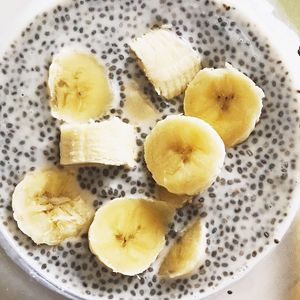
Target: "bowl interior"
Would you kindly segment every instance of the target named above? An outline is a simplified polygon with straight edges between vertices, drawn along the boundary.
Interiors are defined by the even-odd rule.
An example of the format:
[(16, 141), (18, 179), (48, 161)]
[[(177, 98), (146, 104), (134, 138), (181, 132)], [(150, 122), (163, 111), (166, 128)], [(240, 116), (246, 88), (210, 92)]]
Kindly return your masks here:
[[(76, 0), (67, 2), (37, 16), (23, 31), (6, 52), (0, 63), (0, 100), (1, 110), (0, 149), (2, 154), (0, 173), (0, 229), (13, 254), (18, 256), (24, 265), (28, 266), (41, 278), (69, 297), (89, 299), (141, 299), (174, 298), (199, 299), (230, 283), (261, 258), (280, 240), (292, 216), (291, 210), (295, 203), (296, 173), (298, 163), (299, 119), (298, 103), (286, 69), (266, 38), (260, 35), (255, 26), (242, 19), (234, 8), (211, 1), (121, 1), (83, 1)], [(53, 55), (66, 46), (85, 48), (104, 61), (107, 67), (110, 80), (114, 86), (116, 102), (104, 118), (115, 116), (131, 122), (124, 113), (125, 89), (128, 82), (136, 81), (158, 110), (160, 119), (169, 114), (182, 113), (182, 95), (169, 102), (160, 99), (136, 64), (127, 44), (132, 37), (139, 36), (154, 25), (171, 24), (176, 33), (185, 38), (203, 56), (203, 67), (222, 67), (226, 61), (252, 78), (265, 92), (264, 106), (260, 121), (247, 141), (227, 151), (224, 167), (216, 182), (205, 192), (195, 198), (192, 204), (178, 210), (167, 237), (167, 244), (176, 237), (178, 231), (199, 215), (205, 219), (207, 230), (207, 258), (204, 265), (187, 278), (175, 280), (159, 279), (153, 267), (135, 278), (113, 273), (100, 264), (89, 251), (86, 235), (56, 247), (37, 246), (18, 229), (12, 216), (11, 197), (14, 188), (25, 173), (39, 167), (59, 164), (59, 122), (51, 117), (47, 85), (48, 69)], [(137, 126), (137, 142), (139, 153), (136, 167), (130, 170), (123, 167), (79, 167), (77, 178), (83, 188), (90, 190), (94, 196), (95, 208), (116, 197), (131, 196), (155, 197), (155, 185), (143, 162), (143, 142), (154, 123)]]

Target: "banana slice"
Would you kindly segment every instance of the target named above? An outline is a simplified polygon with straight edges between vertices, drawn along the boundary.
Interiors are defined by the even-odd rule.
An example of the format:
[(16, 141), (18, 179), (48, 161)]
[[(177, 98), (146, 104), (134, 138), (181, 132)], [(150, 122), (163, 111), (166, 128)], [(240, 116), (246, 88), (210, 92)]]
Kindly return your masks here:
[(50, 104), (53, 117), (69, 122), (82, 122), (99, 117), (104, 114), (112, 100), (112, 94), (104, 65), (93, 56), (88, 53), (76, 50), (65, 49), (53, 57), (53, 61), (49, 69), (49, 76), (48, 83), (51, 99)]
[(167, 202), (170, 205), (174, 206), (175, 208), (179, 208), (192, 201), (192, 196), (174, 194), (169, 192), (166, 188), (162, 187), (163, 186), (156, 185), (156, 197), (161, 201)]
[(300, 280), (296, 282), (297, 283), (293, 285), (289, 290), (288, 300), (299, 300), (300, 298)]
[(182, 93), (185, 89), (187, 85), (193, 78), (199, 70), (201, 66), (201, 59), (199, 54), (185, 41), (169, 30), (164, 28), (155, 29), (130, 42), (130, 47), (137, 57), (139, 65), (153, 85), (158, 94), (161, 95), (167, 99), (170, 99)]
[(63, 165), (92, 163), (110, 165), (127, 165), (131, 167), (135, 164), (134, 157), (135, 159), (136, 150), (135, 135), (133, 126), (123, 122), (117, 117), (99, 123), (77, 124), (65, 124), (61, 125), (60, 155), (60, 163)]
[(97, 211), (93, 222), (90, 227), (88, 237), (91, 251), (97, 256), (100, 261), (115, 272), (130, 276), (138, 274), (146, 270), (156, 259), (159, 253), (165, 245), (165, 236), (170, 222), (174, 214), (174, 209), (170, 208), (166, 203), (158, 201), (146, 199), (137, 199), (119, 198), (111, 201), (104, 205)]
[(77, 182), (75, 175), (68, 171), (60, 170), (54, 169), (41, 170), (35, 171), (27, 174), (24, 178), (16, 187), (12, 197), (13, 218), (17, 221), (19, 229), (27, 235), (37, 244), (41, 244), (56, 245), (68, 238), (77, 236), (87, 230), (91, 222), (94, 215), (94, 210), (92, 204), (92, 195), (86, 191), (82, 190)]
[(204, 224), (201, 220), (197, 220), (184, 231), (180, 237), (171, 248), (164, 259), (160, 267), (159, 271), (159, 275), (166, 277), (173, 278), (179, 277), (187, 275), (191, 273), (198, 267), (203, 264), (206, 256), (205, 252), (206, 246), (205, 228)]
[(184, 110), (186, 115), (197, 117), (204, 120), (214, 127), (221, 137), (227, 147), (231, 147), (247, 139), (253, 129), (258, 121), (262, 110), (262, 100), (264, 93), (251, 79), (231, 66), (230, 64), (226, 64), (226, 68), (222, 68), (216, 69), (206, 68), (200, 71), (189, 85), (185, 93), (184, 104)]
[(164, 186), (170, 193), (189, 195), (195, 195), (211, 185), (220, 171), (224, 161), (225, 153), (224, 145), (221, 139), (214, 129), (207, 123), (197, 118), (184, 116), (169, 116), (165, 120), (159, 121), (147, 137), (144, 146), (144, 155), (147, 166), (157, 184)]
[(150, 126), (155, 124), (156, 120), (160, 118), (160, 113), (151, 102), (151, 100), (145, 95), (136, 82), (132, 81), (125, 86), (125, 92), (126, 98), (123, 109), (123, 116), (128, 118), (132, 124), (137, 125), (141, 127), (142, 125), (146, 125)]

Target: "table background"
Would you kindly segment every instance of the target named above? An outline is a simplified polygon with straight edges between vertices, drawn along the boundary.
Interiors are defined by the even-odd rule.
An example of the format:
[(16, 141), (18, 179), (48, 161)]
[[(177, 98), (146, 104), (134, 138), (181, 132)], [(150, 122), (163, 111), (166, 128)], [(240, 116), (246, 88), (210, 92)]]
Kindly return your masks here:
[[(298, 212), (298, 217), (276, 249), (261, 262), (242, 279), (215, 295), (208, 298), (210, 300), (300, 300), (300, 294), (294, 298), (290, 298), (290, 293), (293, 289), (296, 283), (300, 278), (300, 215)], [(0, 300), (63, 300), (65, 298), (43, 287), (28, 275), (10, 260), (0, 247)], [(30, 10), (30, 7), (34, 7), (38, 0), (0, 0), (0, 49), (4, 47), (7, 42), (15, 32), (15, 29), (19, 23), (25, 10)], [(295, 26), (294, 28), (300, 32), (300, 0), (268, 0), (272, 3), (276, 5), (277, 9), (275, 13), (281, 18), (290, 22), (290, 26)], [(254, 0), (239, 0), (249, 2)]]

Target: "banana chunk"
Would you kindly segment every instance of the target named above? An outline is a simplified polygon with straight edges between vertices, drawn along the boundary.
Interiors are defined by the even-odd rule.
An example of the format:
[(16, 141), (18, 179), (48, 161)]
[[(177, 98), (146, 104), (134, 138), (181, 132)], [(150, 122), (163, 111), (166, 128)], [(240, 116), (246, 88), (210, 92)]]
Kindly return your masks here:
[(170, 192), (175, 194), (194, 195), (200, 192), (211, 185), (219, 173), (223, 164), (225, 156), (225, 148), (222, 140), (214, 129), (207, 123), (197, 118), (185, 116), (170, 116), (165, 119), (158, 122), (147, 137), (144, 146), (144, 155), (147, 166), (157, 184), (163, 186)]
[(217, 131), (223, 140), (226, 147), (231, 147), (246, 140), (254, 128), (259, 119), (262, 108), (262, 100), (264, 93), (252, 80), (229, 64), (226, 64), (226, 67), (217, 69), (205, 68), (199, 72), (189, 85), (185, 93), (184, 104), (184, 111), (186, 115), (197, 117), (206, 121)]
[(184, 230), (180, 237), (170, 249), (163, 261), (160, 267), (159, 271), (159, 275), (165, 277), (174, 278), (181, 277), (187, 275), (191, 273), (198, 267), (203, 264), (206, 256), (205, 252), (206, 246), (205, 228), (204, 223), (200, 220), (198, 220)]
[(52, 115), (56, 118), (68, 122), (84, 122), (98, 117), (104, 114), (112, 100), (112, 94), (104, 65), (91, 54), (77, 50), (71, 50), (65, 49), (53, 57), (49, 70), (49, 75), (48, 84), (51, 98), (50, 103)]
[(92, 195), (88, 192), (82, 190), (77, 182), (75, 175), (70, 172), (52, 168), (54, 169), (40, 170), (28, 173), (20, 183), (16, 187), (12, 197), (13, 216), (17, 223), (20, 230), (27, 235), (37, 244), (57, 245), (67, 238), (74, 237), (86, 231), (91, 222), (94, 215), (94, 210), (92, 204)]
[(157, 185), (156, 186), (156, 198), (162, 201), (166, 202), (176, 208), (180, 208), (187, 204), (188, 203), (192, 202), (192, 198), (191, 196), (175, 194), (171, 193), (165, 188), (161, 186)]
[(130, 167), (134, 166), (135, 162), (136, 148), (134, 127), (131, 125), (123, 122), (118, 118), (116, 117), (109, 120), (103, 121), (99, 123), (75, 124), (65, 124), (61, 125), (60, 156), (60, 162), (62, 165), (81, 164), (90, 164), (121, 165), (127, 165)]
[(138, 274), (146, 270), (156, 259), (165, 244), (165, 235), (167, 232), (168, 226), (174, 214), (174, 210), (165, 203), (160, 201), (145, 199), (139, 199), (119, 198), (111, 201), (104, 205), (97, 211), (93, 222), (90, 227), (88, 236), (90, 248), (100, 261), (115, 272), (131, 276)]
[(200, 56), (187, 42), (180, 38), (174, 33), (167, 29), (161, 28), (152, 30), (142, 36), (131, 41), (130, 47), (137, 57), (139, 65), (153, 85), (158, 94), (161, 95), (167, 99), (170, 99), (182, 93), (201, 67), (201, 60)]

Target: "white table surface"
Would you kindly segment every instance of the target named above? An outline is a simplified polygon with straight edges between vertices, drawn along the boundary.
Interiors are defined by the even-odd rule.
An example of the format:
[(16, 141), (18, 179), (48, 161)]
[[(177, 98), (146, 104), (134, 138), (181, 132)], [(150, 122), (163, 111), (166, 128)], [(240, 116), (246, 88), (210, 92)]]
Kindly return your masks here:
[[(289, 293), (297, 281), (300, 277), (300, 252), (298, 256), (297, 254), (300, 250), (300, 220), (298, 224), (295, 222), (277, 248), (262, 261), (242, 279), (232, 285), (214, 296), (209, 297), (209, 300), (300, 300), (300, 296), (295, 299), (289, 299)], [(65, 298), (43, 287), (12, 262), (7, 256), (0, 247), (0, 300), (60, 300)], [(0, 48), (4, 46), (7, 40), (11, 37), (12, 33), (19, 23), (23, 13), (33, 2), (37, 2), (37, 0), (0, 0)], [(229, 289), (233, 294), (228, 294)], [(298, 213), (298, 221), (300, 218)]]

